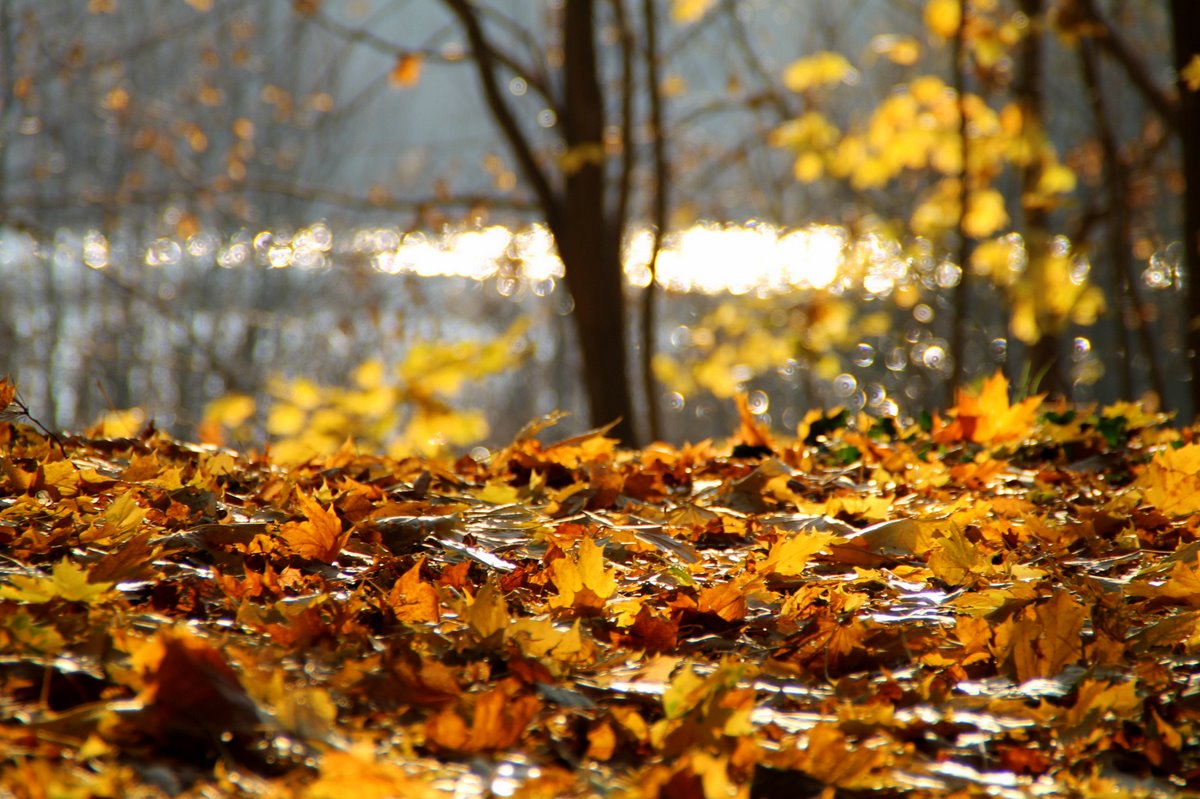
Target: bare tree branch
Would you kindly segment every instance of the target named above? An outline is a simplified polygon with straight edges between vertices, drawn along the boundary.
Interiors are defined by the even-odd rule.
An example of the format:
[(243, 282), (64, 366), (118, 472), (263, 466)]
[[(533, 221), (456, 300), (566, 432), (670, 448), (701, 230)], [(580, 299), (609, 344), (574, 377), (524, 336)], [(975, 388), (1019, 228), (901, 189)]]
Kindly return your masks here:
[(1133, 47), (1121, 35), (1117, 28), (1102, 15), (1095, 0), (1079, 0), (1079, 4), (1090, 20), (1101, 28), (1103, 34), (1095, 38), (1116, 62), (1120, 64), (1131, 81), (1146, 101), (1167, 124), (1172, 130), (1178, 132), (1180, 127), (1179, 103), (1159, 85)]
[(443, 0), (462, 24), (473, 53), (473, 59), (489, 110), (509, 145), (525, 178), (533, 189), (551, 230), (561, 229), (563, 212), (561, 200), (535, 156), (528, 138), (521, 129), (497, 81), (497, 57), (483, 30), (475, 6), (468, 0)]
[(623, 0), (611, 0), (621, 51), (621, 133), (622, 151), (621, 164), (617, 182), (617, 193), (614, 220), (614, 236), (622, 242), (629, 223), (629, 203), (632, 185), (632, 178), (636, 162), (635, 148), (633, 138), (634, 56), (634, 36), (628, 22)]

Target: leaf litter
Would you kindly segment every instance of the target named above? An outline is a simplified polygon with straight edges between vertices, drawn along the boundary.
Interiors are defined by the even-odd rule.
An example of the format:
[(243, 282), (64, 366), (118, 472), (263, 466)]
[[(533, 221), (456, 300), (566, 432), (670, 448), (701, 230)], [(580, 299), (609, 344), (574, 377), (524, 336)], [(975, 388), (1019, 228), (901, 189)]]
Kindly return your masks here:
[(1035, 396), (1012, 405), (999, 375), (922, 425), (815, 411), (786, 439), (763, 428), (743, 404), (740, 427), (728, 441), (622, 450), (601, 430), (545, 445), (538, 422), (485, 460), (398, 459), (343, 450), (287, 469), (260, 455), (187, 444), (148, 427), (136, 438), (53, 437), (12, 420), (0, 422), (0, 782), (4, 795), (348, 797), (424, 797), (1145, 796), (1200, 791), (1200, 435), (1128, 404), (1102, 410), (1045, 405)]

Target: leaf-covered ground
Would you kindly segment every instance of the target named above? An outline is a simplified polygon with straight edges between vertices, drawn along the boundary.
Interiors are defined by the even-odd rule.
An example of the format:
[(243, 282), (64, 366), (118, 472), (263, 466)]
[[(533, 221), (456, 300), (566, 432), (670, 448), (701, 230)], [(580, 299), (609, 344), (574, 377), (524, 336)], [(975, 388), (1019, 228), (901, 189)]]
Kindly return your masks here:
[(550, 444), (530, 431), (483, 462), (386, 459), (346, 448), (331, 458), (287, 470), (259, 457), (190, 445), (149, 430), (135, 439), (50, 438), (29, 425), (0, 422), (0, 796), (526, 797), (1119, 796), (1200, 790), (1200, 449), (1195, 428), (1179, 429), (1131, 404), (1096, 411), (1010, 401), (1003, 380), (994, 378), (946, 413), (904, 430), (889, 422), (815, 412), (791, 438), (771, 437), (744, 408), (741, 428), (726, 442), (622, 451), (600, 432)]

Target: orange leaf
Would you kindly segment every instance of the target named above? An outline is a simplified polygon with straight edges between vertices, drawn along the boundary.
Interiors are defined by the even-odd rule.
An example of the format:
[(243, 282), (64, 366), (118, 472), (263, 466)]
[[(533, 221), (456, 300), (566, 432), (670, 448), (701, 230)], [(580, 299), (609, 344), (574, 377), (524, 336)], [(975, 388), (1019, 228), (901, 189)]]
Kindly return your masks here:
[(435, 587), (421, 579), (420, 572), (425, 561), (422, 557), (414, 566), (397, 580), (388, 596), (389, 603), (400, 621), (417, 623), (432, 622), (437, 623), (440, 619), (439, 596)]
[(1008, 394), (1008, 379), (998, 370), (992, 377), (985, 380), (978, 394), (960, 389), (957, 393), (956, 420), (936, 434), (934, 439), (939, 443), (950, 443), (963, 440), (984, 444), (990, 444), (1023, 439), (1031, 432), (1036, 418), (1036, 413), (1042, 402), (1043, 394), (1028, 398), (1014, 405), (1010, 404)]
[(735, 396), (735, 401), (740, 421), (739, 429), (735, 435), (734, 440), (749, 447), (763, 448), (769, 451), (775, 451), (769, 431), (757, 419), (749, 407), (747, 396), (742, 393)]
[(311, 497), (297, 491), (295, 499), (308, 520), (303, 522), (289, 522), (282, 525), (281, 534), (294, 552), (302, 557), (331, 564), (337, 557), (349, 537), (349, 531), (343, 531), (341, 521), (332, 510), (327, 510)]
[(745, 618), (747, 610), (747, 604), (745, 594), (745, 586), (739, 585), (737, 581), (731, 581), (701, 589), (697, 598), (697, 610), (702, 613), (709, 613), (729, 622), (739, 621)]
[(391, 84), (397, 87), (406, 89), (415, 86), (420, 80), (423, 63), (423, 58), (418, 54), (406, 53), (399, 56), (389, 75), (389, 80)]
[(472, 708), (470, 726), (457, 711), (448, 707), (430, 718), (426, 725), (426, 735), (429, 741), (440, 748), (456, 752), (475, 752), (508, 749), (518, 742), (541, 705), (537, 697), (528, 695), (512, 697), (512, 685), (501, 684), (477, 697)]

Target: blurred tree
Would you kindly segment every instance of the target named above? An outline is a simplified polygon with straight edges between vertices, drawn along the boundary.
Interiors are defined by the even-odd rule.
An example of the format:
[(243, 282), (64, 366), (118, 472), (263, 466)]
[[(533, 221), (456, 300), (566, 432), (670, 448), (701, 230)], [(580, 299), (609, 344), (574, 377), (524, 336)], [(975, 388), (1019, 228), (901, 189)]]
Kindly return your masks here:
[[(1129, 36), (1145, 35), (1162, 17), (1114, 4), (1111, 11), (1139, 25), (1116, 25), (1098, 0), (925, 0), (920, 9), (930, 51), (904, 30), (873, 37), (869, 50), (883, 57), (874, 72), (897, 66), (908, 68), (911, 77), (856, 111), (843, 86), (865, 83), (852, 60), (837, 52), (812, 53), (790, 65), (784, 82), (803, 99), (803, 111), (777, 129), (774, 143), (793, 150), (795, 176), (805, 185), (843, 181), (859, 206), (868, 204), (882, 214), (894, 213), (907, 232), (927, 238), (945, 252), (957, 241), (957, 275), (944, 274), (956, 288), (951, 340), (954, 382), (965, 376), (970, 349), (964, 335), (982, 329), (970, 305), (984, 292), (1003, 297), (1011, 343), (1024, 344), (1024, 369), (1018, 359), (1022, 352), (1010, 346), (1009, 369), (1025, 372), (1021, 384), (1070, 397), (1074, 381), (1096, 379), (1077, 370), (1065, 337), (1070, 325), (1093, 324), (1107, 304), (1089, 262), (1093, 259), (1112, 270), (1115, 304), (1130, 311), (1116, 316), (1121, 329), (1108, 335), (1128, 343), (1124, 325), (1134, 319), (1145, 350), (1153, 309), (1139, 300), (1128, 252), (1135, 247), (1144, 259), (1163, 245), (1157, 195), (1147, 192), (1123, 193), (1119, 187), (1145, 186), (1148, 175), (1170, 176), (1172, 164), (1162, 159), (1161, 130), (1178, 131), (1178, 103), (1155, 76), (1155, 57), (1132, 44)], [(1142, 102), (1136, 113), (1118, 112), (1100, 96), (1090, 103), (1096, 127), (1076, 125), (1065, 109), (1078, 97), (1092, 98), (1103, 81), (1096, 52), (1104, 54)], [(952, 87), (940, 79), (937, 55), (947, 42), (953, 44)], [(1084, 87), (1060, 67), (1072, 51), (1082, 51)], [(1107, 253), (1088, 239), (1106, 227), (1122, 251)], [(1161, 396), (1164, 387), (1154, 351), (1147, 356), (1150, 386)], [(967, 291), (972, 273), (988, 279), (990, 287)], [(1092, 184), (1103, 169), (1111, 181), (1094, 194)], [(1185, 2), (1183, 24), (1198, 13)]]
[(1179, 123), (1185, 186), (1183, 237), (1185, 263), (1188, 276), (1188, 342), (1192, 357), (1192, 400), (1194, 412), (1200, 416), (1200, 5), (1192, 0), (1172, 0), (1174, 63), (1178, 77), (1180, 119)]

